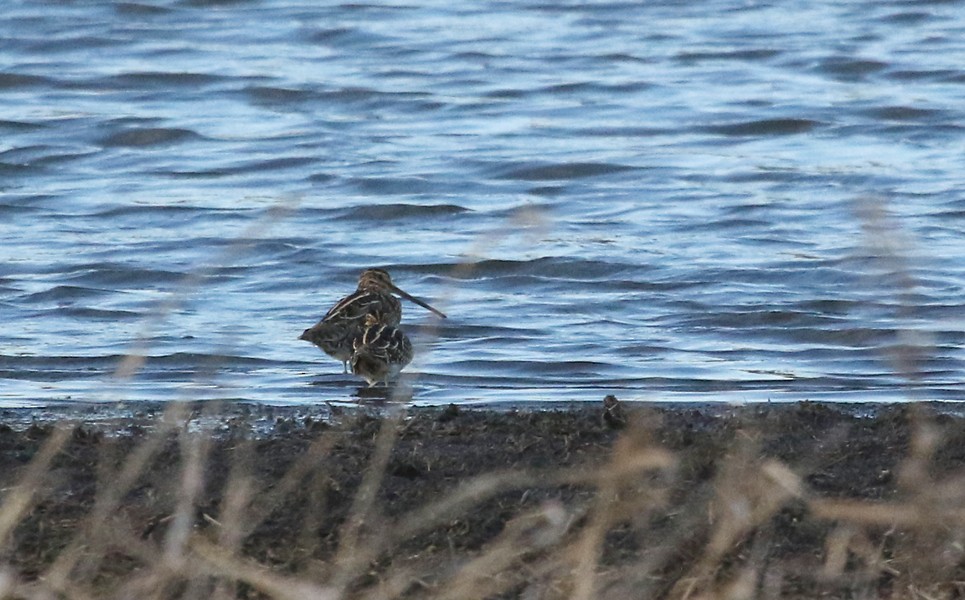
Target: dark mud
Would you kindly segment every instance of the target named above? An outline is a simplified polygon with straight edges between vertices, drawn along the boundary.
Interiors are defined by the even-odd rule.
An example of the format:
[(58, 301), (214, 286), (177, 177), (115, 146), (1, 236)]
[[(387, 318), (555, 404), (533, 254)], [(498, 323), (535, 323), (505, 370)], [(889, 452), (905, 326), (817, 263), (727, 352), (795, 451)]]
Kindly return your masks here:
[[(760, 405), (740, 408), (618, 407), (623, 412), (605, 413), (602, 405), (547, 412), (419, 409), (395, 417), (352, 411), (323, 420), (293, 410), (253, 409), (220, 414), (196, 411), (165, 421), (160, 412), (80, 424), (73, 418), (27, 424), (10, 412), (0, 430), (0, 475), (2, 554), (4, 592), (13, 597), (82, 590), (85, 597), (127, 597), (134, 593), (154, 597), (281, 597), (272, 580), (307, 582), (346, 597), (563, 598), (577, 596), (592, 574), (592, 597), (688, 598), (703, 594), (742, 597), (962, 597), (965, 586), (965, 418), (926, 406)], [(187, 558), (176, 573), (156, 569), (174, 553)]]

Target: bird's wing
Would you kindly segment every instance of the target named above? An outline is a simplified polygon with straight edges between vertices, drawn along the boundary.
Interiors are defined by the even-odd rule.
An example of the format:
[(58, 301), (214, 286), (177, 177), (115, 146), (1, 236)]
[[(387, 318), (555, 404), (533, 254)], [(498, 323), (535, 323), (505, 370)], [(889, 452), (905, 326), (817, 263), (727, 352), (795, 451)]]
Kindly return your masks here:
[(411, 344), (405, 334), (398, 328), (386, 326), (370, 327), (362, 337), (361, 345), (368, 354), (385, 359), (392, 355), (404, 354), (410, 352)]
[(383, 302), (379, 294), (366, 291), (358, 291), (344, 298), (331, 308), (322, 319), (321, 323), (332, 321), (355, 320), (363, 320), (366, 314), (378, 312)]

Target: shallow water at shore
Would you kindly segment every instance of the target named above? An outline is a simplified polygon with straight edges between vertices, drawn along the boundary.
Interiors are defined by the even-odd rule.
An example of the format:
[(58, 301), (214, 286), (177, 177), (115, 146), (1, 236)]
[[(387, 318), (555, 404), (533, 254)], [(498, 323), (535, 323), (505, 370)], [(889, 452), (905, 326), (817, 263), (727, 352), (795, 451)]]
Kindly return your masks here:
[(611, 391), (628, 400), (749, 402), (811, 399), (853, 401), (964, 400), (965, 180), (962, 175), (965, 18), (952, 3), (820, 3), (794, 9), (723, 1), (677, 4), (559, 6), (527, 2), (488, 2), (468, 8), (351, 4), (327, 6), (267, 0), (242, 3), (20, 3), (0, 16), (3, 49), (0, 167), (0, 407), (52, 403), (214, 399), (296, 404), (371, 400), (339, 365), (297, 338), (372, 266), (388, 267), (399, 286), (448, 312), (450, 320), (434, 322), (418, 307), (408, 306), (402, 323), (418, 346), (412, 402), (417, 404), (594, 401)]

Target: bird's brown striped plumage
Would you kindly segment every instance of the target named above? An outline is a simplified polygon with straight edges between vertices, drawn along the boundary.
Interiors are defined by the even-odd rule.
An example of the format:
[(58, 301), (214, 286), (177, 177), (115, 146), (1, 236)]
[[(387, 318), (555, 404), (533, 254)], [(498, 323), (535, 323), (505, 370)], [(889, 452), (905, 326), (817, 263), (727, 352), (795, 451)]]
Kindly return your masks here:
[(367, 315), (363, 331), (353, 344), (353, 353), (350, 359), (351, 368), (353, 373), (362, 377), (372, 386), (379, 382), (386, 382), (396, 375), (411, 362), (413, 355), (412, 345), (403, 331), (397, 327), (380, 322), (375, 315)]
[(447, 316), (423, 301), (416, 298), (394, 285), (387, 271), (373, 268), (361, 273), (356, 291), (335, 304), (317, 324), (301, 333), (300, 339), (308, 341), (319, 347), (327, 354), (341, 361), (347, 370), (348, 362), (352, 358), (354, 342), (365, 332), (366, 317), (372, 315), (378, 323), (394, 327), (400, 323), (402, 311), (401, 302), (392, 294), (394, 293), (427, 309), (443, 318)]

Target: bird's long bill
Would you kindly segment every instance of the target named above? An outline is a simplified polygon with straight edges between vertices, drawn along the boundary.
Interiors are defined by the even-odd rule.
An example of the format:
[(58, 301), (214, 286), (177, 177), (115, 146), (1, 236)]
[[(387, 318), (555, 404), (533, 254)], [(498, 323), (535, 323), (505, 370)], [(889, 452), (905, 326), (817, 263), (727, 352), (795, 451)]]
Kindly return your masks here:
[(412, 302), (421, 306), (426, 309), (443, 318), (448, 318), (445, 314), (431, 306), (427, 303), (411, 295), (399, 288), (393, 285), (392, 287), (393, 291), (402, 297)]

